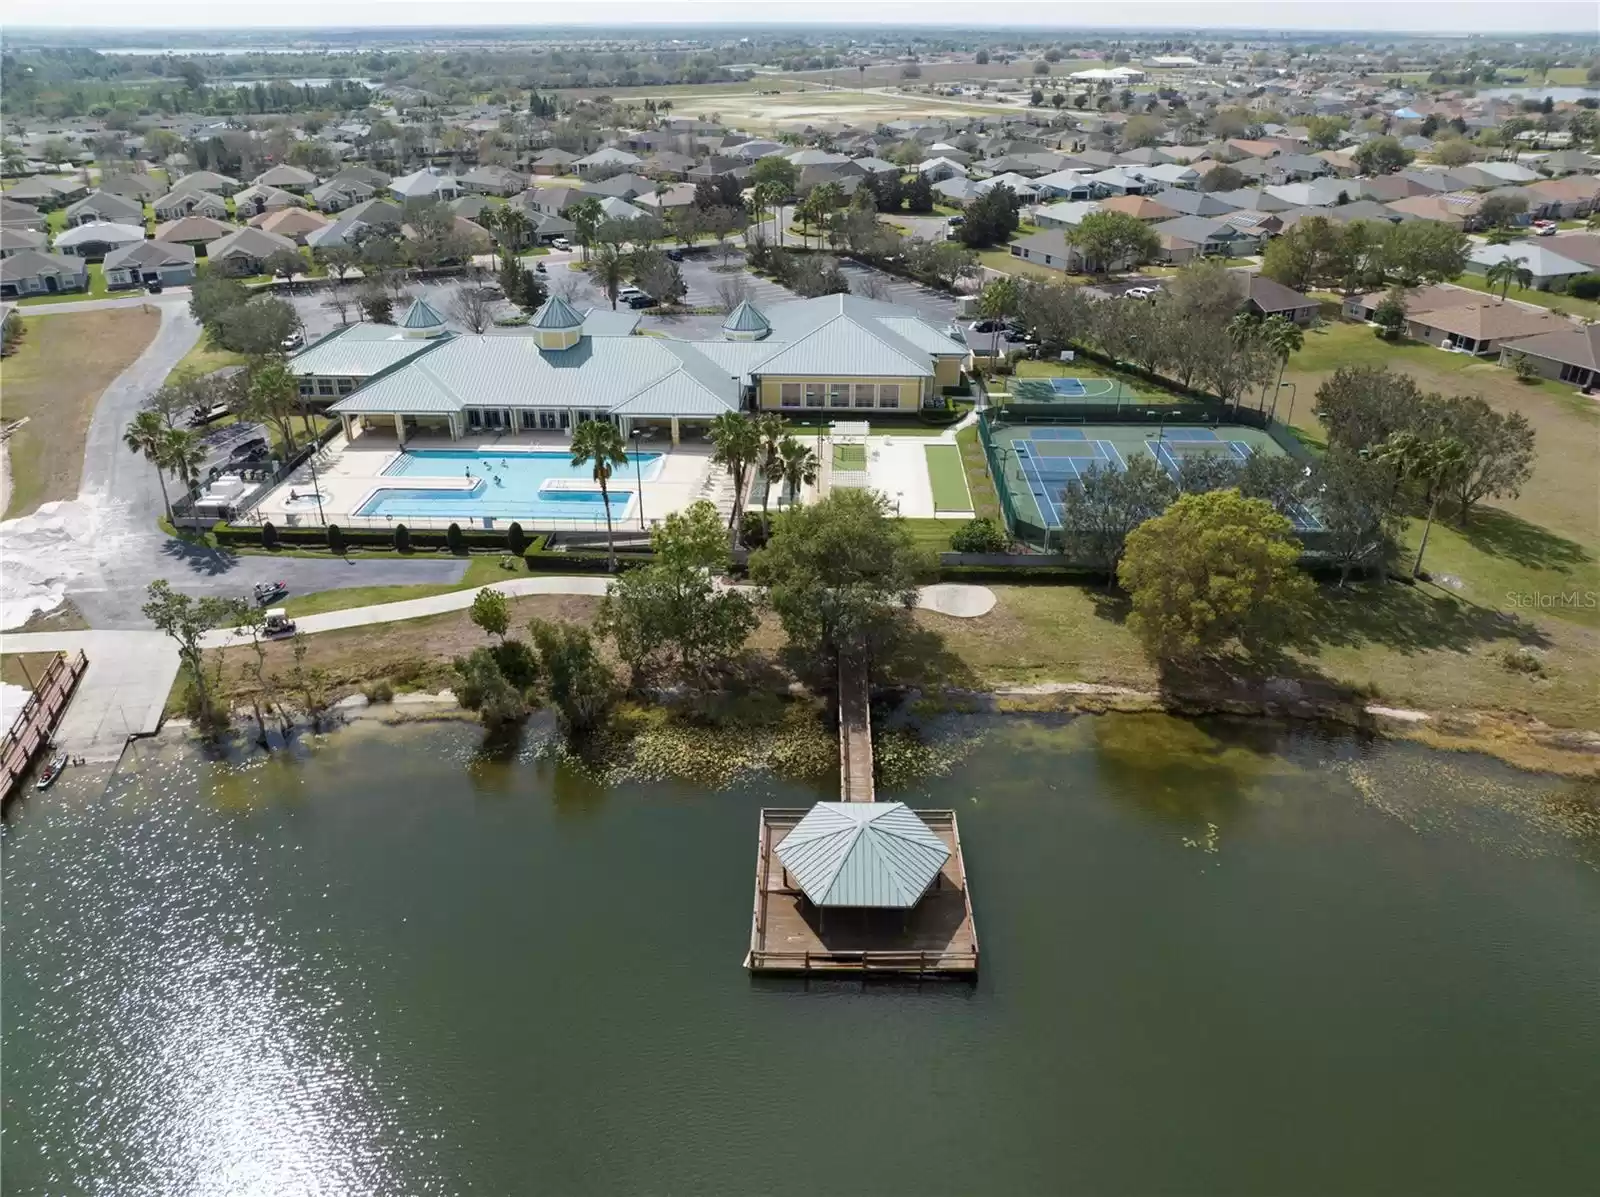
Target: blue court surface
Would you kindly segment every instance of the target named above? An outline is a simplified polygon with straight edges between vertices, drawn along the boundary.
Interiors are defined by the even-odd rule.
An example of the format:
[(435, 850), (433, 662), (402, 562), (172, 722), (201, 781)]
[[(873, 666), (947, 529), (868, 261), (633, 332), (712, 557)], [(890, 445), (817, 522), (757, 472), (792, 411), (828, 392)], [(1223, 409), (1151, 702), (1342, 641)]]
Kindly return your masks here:
[[(1185, 456), (1187, 446), (1202, 446), (1200, 451), (1208, 454), (1224, 452), (1241, 466), (1252, 456), (1253, 451), (1250, 445), (1239, 441), (1224, 441), (1214, 431), (1206, 429), (1182, 428), (1169, 431), (1161, 440), (1152, 439), (1146, 441), (1147, 448), (1175, 482), (1179, 481), (1181, 470), (1181, 457)], [(1302, 504), (1294, 504), (1286, 514), (1297, 531), (1317, 531), (1323, 528), (1319, 518)], [(1175, 453), (1169, 442), (1180, 446)]]
[(1068, 483), (1076, 480), (1090, 469), (1122, 471), (1126, 464), (1114, 443), (1102, 440), (1087, 440), (1081, 431), (1059, 428), (1039, 429), (1031, 439), (1014, 439), (1011, 446), (1024, 481), (1048, 528), (1062, 527), (1062, 506), (1060, 498)]
[(1111, 394), (1117, 387), (1115, 379), (1097, 378), (1057, 377), (1045, 380), (1056, 396), (1071, 397), (1102, 396)]

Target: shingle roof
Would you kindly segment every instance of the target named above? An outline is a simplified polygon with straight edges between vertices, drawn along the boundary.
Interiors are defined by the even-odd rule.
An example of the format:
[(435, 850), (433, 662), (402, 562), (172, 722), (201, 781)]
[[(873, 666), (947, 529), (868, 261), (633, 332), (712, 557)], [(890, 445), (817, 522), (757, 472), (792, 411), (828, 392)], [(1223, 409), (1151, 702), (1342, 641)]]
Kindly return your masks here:
[(102, 265), (108, 270), (130, 265), (143, 267), (184, 264), (193, 265), (196, 253), (191, 245), (142, 240), (114, 250), (107, 254)]
[(820, 907), (867, 907), (907, 909), (916, 904), (950, 856), (950, 851), (913, 810), (900, 803), (851, 803), (821, 802), (813, 807), (775, 849), (786, 870), (814, 904)]
[(57, 236), (55, 244), (58, 249), (68, 248), (83, 243), (122, 244), (134, 244), (145, 240), (145, 227), (101, 221), (85, 223), (66, 230)]

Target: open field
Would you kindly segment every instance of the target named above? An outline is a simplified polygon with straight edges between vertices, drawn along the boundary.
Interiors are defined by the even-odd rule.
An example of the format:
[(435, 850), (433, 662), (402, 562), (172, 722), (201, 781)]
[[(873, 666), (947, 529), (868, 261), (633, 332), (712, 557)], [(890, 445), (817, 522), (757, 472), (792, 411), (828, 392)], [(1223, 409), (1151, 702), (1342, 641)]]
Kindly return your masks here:
[(920, 75), (914, 79), (902, 79), (900, 63), (887, 63), (868, 66), (863, 74), (853, 67), (782, 73), (769, 76), (757, 75), (757, 82), (767, 78), (789, 81), (850, 86), (863, 83), (870, 87), (899, 86), (923, 86), (936, 83), (1014, 81), (1050, 78), (1064, 79), (1073, 72), (1108, 65), (1100, 60), (1064, 60), (1051, 64), (1051, 75), (1040, 77), (1033, 74), (1034, 60), (1031, 56), (1008, 63), (928, 62), (918, 64)]
[[(607, 94), (620, 102), (641, 102), (645, 99), (670, 98), (675, 114), (700, 116), (715, 113), (725, 122), (755, 129), (798, 127), (811, 123), (871, 124), (910, 117), (961, 114), (986, 114), (993, 108), (934, 97), (905, 96), (817, 87), (796, 89), (777, 80), (761, 80), (737, 90), (686, 89), (676, 94), (654, 88), (641, 88), (636, 91), (614, 90)], [(775, 95), (760, 95), (760, 87), (791, 87)]]
[(515, 576), (500, 568), (498, 555), (480, 554), (471, 557), (460, 582), (446, 585), (403, 585), (352, 587), (323, 591), (286, 599), (275, 605), (282, 606), (291, 617), (308, 615), (421, 598), (485, 585)]
[(97, 401), (107, 386), (144, 351), (155, 335), (161, 318), (154, 308), (125, 308), (25, 319), (25, 337), (17, 353), (0, 364), (0, 416), (7, 421), (29, 419), (7, 443), (12, 490), (5, 517), (13, 518), (33, 512), (43, 502), (75, 497), (78, 492), (86, 437)]

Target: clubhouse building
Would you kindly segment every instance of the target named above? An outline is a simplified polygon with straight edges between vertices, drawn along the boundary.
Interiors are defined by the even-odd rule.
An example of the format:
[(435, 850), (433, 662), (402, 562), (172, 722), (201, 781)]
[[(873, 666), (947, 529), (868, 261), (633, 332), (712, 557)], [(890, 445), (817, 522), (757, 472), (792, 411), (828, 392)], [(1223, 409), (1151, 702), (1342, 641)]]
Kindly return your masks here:
[(417, 435), (458, 439), (564, 433), (587, 419), (613, 420), (622, 431), (672, 439), (702, 435), (708, 422), (724, 412), (744, 410), (865, 416), (868, 411), (912, 414), (944, 388), (957, 385), (970, 353), (963, 342), (916, 310), (845, 294), (756, 307), (745, 300), (726, 315), (718, 339), (690, 341), (638, 334), (636, 313), (597, 309), (581, 314), (560, 297), (552, 297), (517, 334), (456, 335), (422, 299), (413, 303), (397, 325), (350, 325), (291, 358), (302, 397), (342, 419), (347, 438), (392, 434), (400, 445)]

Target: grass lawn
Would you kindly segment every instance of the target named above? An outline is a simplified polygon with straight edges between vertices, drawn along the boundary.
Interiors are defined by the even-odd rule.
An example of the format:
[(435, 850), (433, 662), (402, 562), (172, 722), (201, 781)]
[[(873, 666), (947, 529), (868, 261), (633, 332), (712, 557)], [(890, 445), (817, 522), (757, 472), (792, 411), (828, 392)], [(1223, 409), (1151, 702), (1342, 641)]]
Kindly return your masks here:
[[(102, 265), (98, 263), (90, 263), (87, 268), (89, 285), (86, 291), (69, 291), (28, 297), (16, 301), (21, 308), (61, 303), (80, 302), (111, 297), (106, 285)], [(139, 291), (133, 290), (129, 295), (138, 295)]]
[(999, 500), (988, 470), (977, 428), (973, 426), (964, 429), (957, 433), (956, 439), (967, 484), (975, 513), (978, 517), (1000, 518), (1001, 513)]
[[(1590, 322), (1600, 320), (1600, 302), (1581, 299), (1559, 293), (1517, 288), (1513, 287), (1507, 298), (1545, 308), (1557, 312), (1578, 316)], [(1464, 274), (1453, 281), (1458, 286), (1487, 294), (1491, 293), (1486, 278), (1469, 274)], [(1492, 293), (1499, 298), (1499, 291), (1496, 287)]]
[(475, 587), (520, 576), (500, 567), (498, 555), (482, 554), (469, 557), (466, 572), (457, 584), (371, 586), (334, 589), (285, 599), (281, 604), (291, 616), (300, 616), (427, 597)]
[(1076, 276), (1066, 275), (1062, 272), (1015, 257), (1005, 248), (994, 248), (976, 252), (981, 265), (1002, 273), (1054, 282), (1075, 280)]
[(156, 334), (160, 318), (154, 308), (129, 308), (28, 318), (20, 349), (0, 366), (6, 421), (28, 419), (7, 442), (12, 488), (6, 519), (28, 514), (47, 501), (74, 498), (79, 490), (86, 434), (102, 390), (143, 352)]
[(867, 467), (865, 444), (856, 443), (836, 443), (832, 450), (833, 468), (837, 470), (864, 471)]
[(929, 552), (940, 553), (950, 551), (950, 536), (961, 526), (959, 521), (919, 518), (907, 518), (903, 520), (911, 532), (914, 542), (921, 548)]
[(247, 364), (247, 355), (228, 350), (210, 347), (206, 338), (202, 336), (201, 340), (180, 360), (168, 376), (204, 376), (224, 367)]
[(930, 484), (936, 511), (967, 511), (973, 509), (973, 502), (966, 483), (960, 452), (956, 445), (942, 444), (924, 446)]

